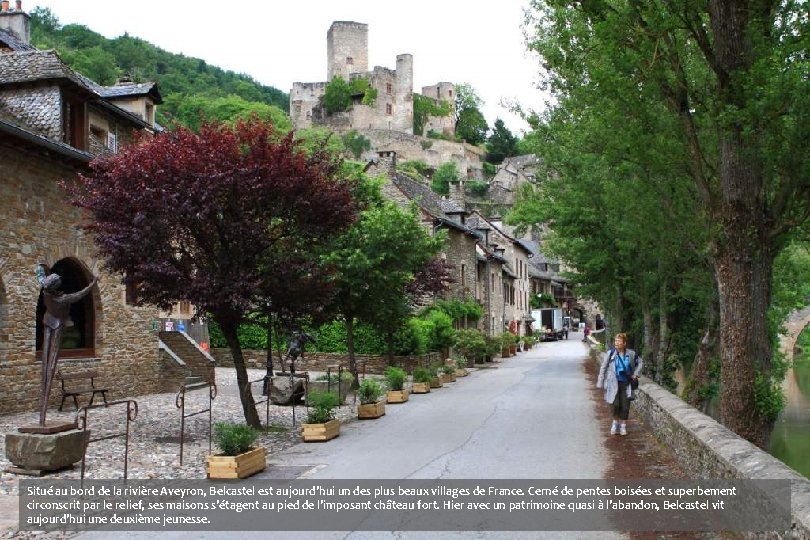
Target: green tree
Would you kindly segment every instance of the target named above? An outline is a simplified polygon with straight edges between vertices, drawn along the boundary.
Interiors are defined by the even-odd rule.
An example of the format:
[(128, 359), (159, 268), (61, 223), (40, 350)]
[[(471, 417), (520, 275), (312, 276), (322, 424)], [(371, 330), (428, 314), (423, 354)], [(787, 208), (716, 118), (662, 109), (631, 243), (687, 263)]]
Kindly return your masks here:
[(408, 212), (389, 202), (383, 202), (364, 211), (359, 221), (337, 241), (333, 249), (326, 257), (326, 263), (336, 268), (334, 309), (342, 315), (346, 325), (347, 345), (350, 369), (355, 377), (355, 385), (359, 384), (355, 354), (354, 332), (356, 323), (362, 321), (375, 325), (391, 336), (392, 330), (400, 327), (410, 310), (406, 286), (414, 280), (415, 273), (438, 252), (443, 242), (443, 237), (430, 237), (417, 219), (415, 208)]
[(480, 110), (484, 103), (469, 83), (456, 84), (456, 102), (455, 106), (456, 112), (456, 136), (466, 141), (471, 144), (476, 145), (484, 143), (489, 129), (487, 122)]
[[(662, 161), (674, 158), (683, 164), (682, 173), (691, 180), (701, 205), (695, 216), (705, 216), (710, 227), (707, 252), (718, 284), (720, 325), (721, 421), (735, 432), (763, 447), (774, 418), (771, 396), (778, 392), (778, 382), (772, 369), (773, 339), (765, 317), (771, 302), (773, 261), (795, 227), (807, 219), (810, 186), (806, 154), (801, 147), (808, 136), (810, 104), (804, 73), (804, 59), (795, 52), (807, 49), (810, 33), (800, 3), (787, 2), (767, 7), (757, 1), (712, 0), (706, 3), (678, 4), (656, 1), (646, 3), (596, 2), (572, 5), (554, 1), (532, 0), (534, 30), (530, 46), (541, 54), (547, 70), (545, 82), (571, 126), (584, 114), (607, 107), (620, 107), (631, 117), (653, 113), (668, 116), (672, 128), (665, 132), (682, 146), (681, 154), (658, 157)], [(626, 123), (613, 116), (603, 131), (612, 131), (615, 138), (626, 140)]]
[(517, 155), (518, 148), (517, 143), (517, 139), (505, 125), (502, 119), (498, 118), (494, 123), (492, 132), (487, 140), (486, 146), (487, 152), (486, 160), (491, 163), (500, 164), (505, 158)]
[(433, 191), (439, 194), (445, 195), (449, 193), (449, 184), (459, 180), (460, 176), (455, 162), (446, 162), (437, 168), (432, 177), (431, 188)]
[(328, 114), (332, 114), (348, 110), (351, 105), (352, 88), (341, 76), (335, 76), (327, 85), (325, 89), (323, 101), (325, 110)]

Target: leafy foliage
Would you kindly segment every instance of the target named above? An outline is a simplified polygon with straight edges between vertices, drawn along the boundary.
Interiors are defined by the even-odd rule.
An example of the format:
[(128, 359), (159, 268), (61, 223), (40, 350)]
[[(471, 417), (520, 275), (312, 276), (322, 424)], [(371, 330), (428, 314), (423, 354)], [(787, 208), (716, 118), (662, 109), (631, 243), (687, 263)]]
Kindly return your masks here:
[[(146, 303), (165, 308), (182, 299), (211, 314), (221, 329), (234, 357), (246, 419), (251, 426), (259, 424), (249, 387), (237, 332), (238, 326), (253, 308), (271, 303), (291, 307), (283, 292), (302, 289), (315, 278), (328, 277), (328, 267), (313, 271), (317, 258), (303, 257), (354, 221), (357, 209), (349, 183), (342, 177), (340, 165), (325, 151), (306, 155), (290, 135), (282, 136), (272, 126), (254, 120), (230, 126), (203, 123), (198, 134), (182, 127), (126, 147), (121, 153), (93, 161), (90, 173), (80, 175), (76, 184), (65, 184), (74, 204), (87, 210), (92, 220), (85, 227), (92, 235), (109, 271), (123, 274), (125, 283), (138, 283), (141, 298)], [(282, 279), (285, 285), (283, 291), (276, 284)]]
[[(158, 110), (158, 122), (165, 125), (174, 119), (182, 122), (189, 119), (199, 123), (199, 113), (185, 114), (181, 120), (177, 118), (178, 109), (186, 99), (194, 97), (201, 111), (215, 106), (201, 104), (224, 98), (237, 98), (252, 104), (259, 116), (264, 118), (263, 108), (271, 106), (286, 113), (289, 109), (289, 95), (277, 89), (260, 84), (249, 76), (207, 65), (204, 60), (168, 52), (140, 39), (125, 34), (113, 39), (108, 39), (82, 25), (71, 24), (62, 26), (49, 8), (37, 8), (31, 10), (31, 43), (40, 49), (55, 49), (69, 66), (102, 85), (113, 85), (120, 76), (127, 75), (137, 82), (156, 81), (165, 102)], [(208, 120), (230, 121), (235, 119), (211, 115)]]
[(498, 118), (494, 123), (492, 132), (487, 140), (486, 145), (487, 152), (486, 161), (497, 164), (502, 163), (505, 158), (517, 155), (517, 139), (505, 125), (502, 119)]
[(452, 112), (452, 105), (448, 102), (444, 100), (439, 101), (421, 94), (413, 93), (413, 133), (417, 135), (423, 135), (425, 124), (429, 116), (438, 117), (449, 116)]
[(413, 368), (412, 375), (413, 382), (418, 383), (429, 383), (432, 377), (431, 372), (427, 368), (421, 367)]
[(403, 389), (405, 381), (407, 377), (405, 371), (401, 368), (393, 366), (388, 366), (385, 370), (386, 383), (389, 389), (395, 391), (400, 391)]
[(361, 404), (373, 404), (379, 401), (384, 392), (382, 385), (375, 379), (366, 377), (360, 384), (357, 391), (357, 395)]
[(346, 80), (339, 76), (335, 76), (326, 86), (323, 99), (324, 109), (329, 114), (333, 114), (337, 112), (347, 111), (351, 106), (351, 98), (352, 90), (350, 85)]
[(250, 449), (260, 434), (258, 430), (250, 426), (225, 422), (218, 422), (214, 424), (214, 439), (217, 446), (225, 456), (235, 456), (244, 453)]
[(455, 182), (459, 180), (460, 176), (455, 162), (450, 161), (439, 166), (433, 175), (432, 179), (431, 188), (433, 191), (439, 194), (445, 195), (449, 193), (449, 186), (450, 182)]
[(340, 398), (336, 392), (326, 392), (310, 391), (307, 396), (307, 400), (309, 407), (306, 419), (306, 423), (315, 424), (325, 423), (335, 418), (335, 410), (340, 404)]
[(486, 120), (480, 110), (483, 102), (469, 83), (456, 84), (456, 136), (471, 144), (476, 145), (481, 144), (485, 142), (489, 128)]
[(344, 146), (351, 152), (354, 157), (359, 159), (363, 153), (371, 149), (371, 143), (367, 138), (360, 134), (355, 130), (350, 130), (342, 136)]

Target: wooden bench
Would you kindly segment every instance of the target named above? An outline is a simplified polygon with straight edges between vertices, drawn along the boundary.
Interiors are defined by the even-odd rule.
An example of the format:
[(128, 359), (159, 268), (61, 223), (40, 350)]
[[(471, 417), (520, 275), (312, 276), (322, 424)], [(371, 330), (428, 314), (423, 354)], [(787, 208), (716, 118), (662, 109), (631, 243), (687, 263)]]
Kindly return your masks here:
[[(89, 405), (92, 405), (96, 394), (100, 394), (106, 406), (107, 403), (106, 393), (108, 389), (95, 386), (94, 379), (98, 377), (97, 371), (86, 371), (74, 373), (64, 374), (60, 372), (58, 374), (61, 384), (62, 398), (59, 409), (62, 412), (65, 400), (69, 397), (73, 399), (77, 411), (79, 407), (77, 396), (85, 394), (91, 394)], [(70, 388), (66, 388), (66, 381), (74, 381)], [(86, 384), (89, 380), (89, 386)]]

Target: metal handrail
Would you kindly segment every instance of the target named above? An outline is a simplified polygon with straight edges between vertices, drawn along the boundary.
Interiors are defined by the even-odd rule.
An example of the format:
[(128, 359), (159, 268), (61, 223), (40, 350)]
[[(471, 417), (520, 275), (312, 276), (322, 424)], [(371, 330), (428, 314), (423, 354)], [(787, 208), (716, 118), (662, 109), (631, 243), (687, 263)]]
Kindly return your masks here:
[[(180, 465), (182, 466), (183, 462), (184, 444), (184, 437), (185, 419), (194, 416), (208, 412), (209, 414), (209, 454), (212, 450), (212, 404), (217, 395), (217, 388), (215, 383), (203, 382), (198, 382), (187, 385), (183, 382), (180, 386), (175, 399), (176, 408), (180, 409), (181, 413), (180, 442)], [(186, 414), (185, 411), (185, 393), (188, 391), (200, 390), (200, 389), (209, 388), (209, 404), (208, 408)]]
[(138, 410), (137, 402), (133, 400), (120, 400), (118, 401), (95, 405), (84, 406), (77, 411), (74, 420), (77, 425), (77, 429), (86, 430), (88, 423), (88, 411), (92, 409), (107, 408), (117, 405), (127, 404), (125, 431), (87, 440), (83, 450), (81, 469), (81, 482), (82, 488), (86, 467), (86, 458), (87, 448), (91, 443), (125, 436), (124, 466), (124, 481), (127, 481), (128, 471), (128, 457), (129, 431), (130, 423), (137, 418)]

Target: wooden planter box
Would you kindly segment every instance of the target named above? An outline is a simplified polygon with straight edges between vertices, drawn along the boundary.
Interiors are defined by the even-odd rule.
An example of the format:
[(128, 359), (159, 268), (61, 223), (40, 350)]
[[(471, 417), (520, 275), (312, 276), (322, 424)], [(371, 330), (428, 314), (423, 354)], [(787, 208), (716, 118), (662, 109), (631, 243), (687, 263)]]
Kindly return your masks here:
[(236, 456), (212, 455), (208, 455), (206, 459), (206, 465), (207, 477), (211, 479), (240, 479), (248, 477), (266, 468), (266, 449), (263, 447), (258, 447)]
[(318, 442), (331, 440), (339, 435), (340, 422), (336, 419), (334, 419), (322, 424), (302, 424), (302, 437), (305, 442)]
[(385, 401), (379, 401), (371, 404), (359, 404), (357, 410), (359, 419), (374, 419), (385, 415)]
[(440, 388), (442, 387), (442, 383), (441, 379), (437, 377), (438, 378), (432, 378), (429, 383), (430, 388), (432, 389), (436, 388)]
[(456, 378), (454, 374), (450, 374), (444, 373), (440, 375), (440, 379), (443, 385), (444, 384), (451, 383), (456, 381)]
[(424, 394), (430, 392), (430, 384), (426, 383), (414, 382), (412, 385), (412, 393), (417, 394)]
[(456, 370), (455, 375), (457, 377), (465, 377), (469, 375), (469, 371), (463, 368), (461, 368)]
[(409, 396), (409, 392), (403, 389), (399, 391), (391, 390), (388, 391), (386, 396), (388, 404), (395, 403), (403, 403), (408, 401)]

